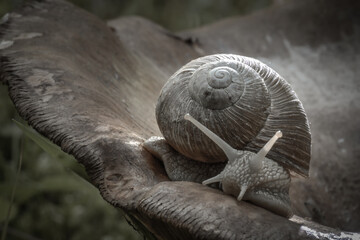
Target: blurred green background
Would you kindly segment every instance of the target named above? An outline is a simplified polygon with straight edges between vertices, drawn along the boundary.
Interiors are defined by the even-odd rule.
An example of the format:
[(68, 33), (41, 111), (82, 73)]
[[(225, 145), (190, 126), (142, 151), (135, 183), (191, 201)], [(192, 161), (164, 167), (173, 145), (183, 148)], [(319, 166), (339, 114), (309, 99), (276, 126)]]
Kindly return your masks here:
[[(270, 5), (274, 2), (281, 2), (286, 0), (69, 0), (74, 4), (91, 12), (103, 19), (111, 19), (119, 16), (132, 15), (138, 15), (150, 19), (171, 30), (178, 30), (195, 27), (212, 22), (225, 17), (245, 14)], [(23, 2), (30, 2), (25, 0), (0, 0), (0, 16)]]
[[(114, 208), (102, 199), (97, 189), (72, 172), (72, 169), (79, 167), (75, 161), (66, 161), (60, 157), (55, 157), (42, 150), (39, 145), (23, 135), (23, 133), (11, 119), (20, 119), (8, 95), (6, 86), (0, 85), (0, 231), (2, 232), (7, 215), (11, 200), (11, 193), (18, 175), (17, 186), (8, 223), (7, 239), (11, 240), (16, 239), (32, 240), (47, 239), (101, 239), (105, 240), (120, 239), (144, 239), (126, 221), (120, 211)], [(276, 0), (178, 0), (73, 0), (74, 4), (91, 12), (103, 19), (111, 19), (119, 16), (134, 15), (139, 15), (149, 19), (173, 31), (179, 31), (184, 29), (198, 27), (225, 17), (247, 14), (255, 10), (271, 5)], [(20, 0), (0, 0), (0, 17), (18, 6), (27, 1)], [(17, 176), (18, 160), (21, 152), (23, 153), (23, 161), (21, 171)], [(23, 139), (23, 147), (20, 146), (21, 139)]]

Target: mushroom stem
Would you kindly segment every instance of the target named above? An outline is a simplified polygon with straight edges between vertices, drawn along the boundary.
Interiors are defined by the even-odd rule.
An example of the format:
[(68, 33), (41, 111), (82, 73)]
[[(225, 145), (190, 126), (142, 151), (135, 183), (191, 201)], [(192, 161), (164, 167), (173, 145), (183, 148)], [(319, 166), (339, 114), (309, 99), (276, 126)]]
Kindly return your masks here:
[(192, 123), (207, 136), (223, 150), (229, 161), (233, 161), (234, 160), (239, 156), (238, 154), (238, 150), (237, 150), (233, 148), (223, 140), (210, 130), (191, 116), (189, 113), (185, 114), (184, 118)]
[(262, 168), (263, 162), (263, 161), (265, 157), (271, 149), (277, 140), (282, 137), (282, 133), (281, 131), (277, 131), (274, 135), (265, 145), (253, 158), (249, 163), (251, 165), (249, 165), (252, 171), (254, 172), (258, 171)]

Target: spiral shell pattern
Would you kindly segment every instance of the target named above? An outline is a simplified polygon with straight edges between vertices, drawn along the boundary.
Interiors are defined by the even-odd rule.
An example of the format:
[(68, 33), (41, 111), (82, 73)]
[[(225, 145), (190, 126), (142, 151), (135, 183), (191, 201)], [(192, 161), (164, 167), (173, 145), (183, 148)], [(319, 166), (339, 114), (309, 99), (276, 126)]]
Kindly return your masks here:
[(226, 157), (222, 150), (190, 123), (184, 120), (184, 116), (187, 112), (236, 149), (256, 152), (280, 129), (283, 133), (283, 138), (279, 139), (267, 157), (277, 162), (290, 170), (306, 176), (309, 168), (311, 145), (311, 139), (309, 126), (305, 112), (300, 101), (288, 83), (276, 72), (258, 60), (237, 55), (225, 54), (220, 54), (202, 57), (191, 61), (176, 72), (163, 87), (156, 108), (156, 116), (159, 128), (168, 143), (179, 152), (192, 159), (205, 162), (221, 162), (226, 161)]
[(244, 81), (241, 77), (241, 73), (243, 73), (244, 69), (234, 61), (229, 61), (225, 62), (221, 61), (220, 62), (205, 64), (195, 71), (189, 83), (189, 91), (192, 98), (207, 109), (220, 110), (228, 107), (236, 103), (243, 93), (244, 87)]

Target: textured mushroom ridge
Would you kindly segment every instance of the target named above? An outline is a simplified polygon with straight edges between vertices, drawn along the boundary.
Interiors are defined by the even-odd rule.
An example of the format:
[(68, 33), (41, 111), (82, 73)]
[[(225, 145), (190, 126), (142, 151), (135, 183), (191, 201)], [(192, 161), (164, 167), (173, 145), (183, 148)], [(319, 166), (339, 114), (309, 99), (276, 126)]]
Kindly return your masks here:
[(191, 61), (176, 72), (163, 87), (156, 108), (157, 121), (161, 132), (169, 144), (179, 152), (192, 159), (205, 162), (226, 162), (226, 156), (213, 142), (182, 118), (187, 113), (202, 121), (204, 125), (236, 149), (257, 152), (276, 131), (281, 130), (285, 136), (277, 143), (269, 154), (269, 158), (276, 161), (285, 167), (302, 175), (308, 175), (310, 157), (311, 139), (309, 126), (303, 106), (290, 86), (281, 76), (269, 67), (256, 59), (230, 54), (219, 54), (202, 57)]

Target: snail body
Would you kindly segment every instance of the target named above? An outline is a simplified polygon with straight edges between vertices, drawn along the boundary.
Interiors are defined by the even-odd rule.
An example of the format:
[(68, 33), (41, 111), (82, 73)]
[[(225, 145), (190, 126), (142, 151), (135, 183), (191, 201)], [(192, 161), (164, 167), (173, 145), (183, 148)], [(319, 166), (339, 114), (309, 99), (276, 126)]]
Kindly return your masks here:
[(163, 161), (166, 170), (171, 180), (182, 180), (200, 182), (207, 184), (220, 182), (222, 190), (226, 193), (233, 195), (239, 200), (248, 200), (265, 208), (284, 216), (291, 215), (290, 201), (288, 195), (290, 180), (289, 170), (304, 176), (308, 175), (310, 156), (310, 148), (311, 140), (309, 126), (302, 104), (290, 86), (282, 77), (269, 67), (257, 60), (241, 56), (228, 54), (219, 54), (207, 56), (191, 61), (176, 72), (163, 87), (156, 108), (156, 115), (159, 128), (165, 139), (157, 138), (151, 138), (145, 142), (144, 147)]

